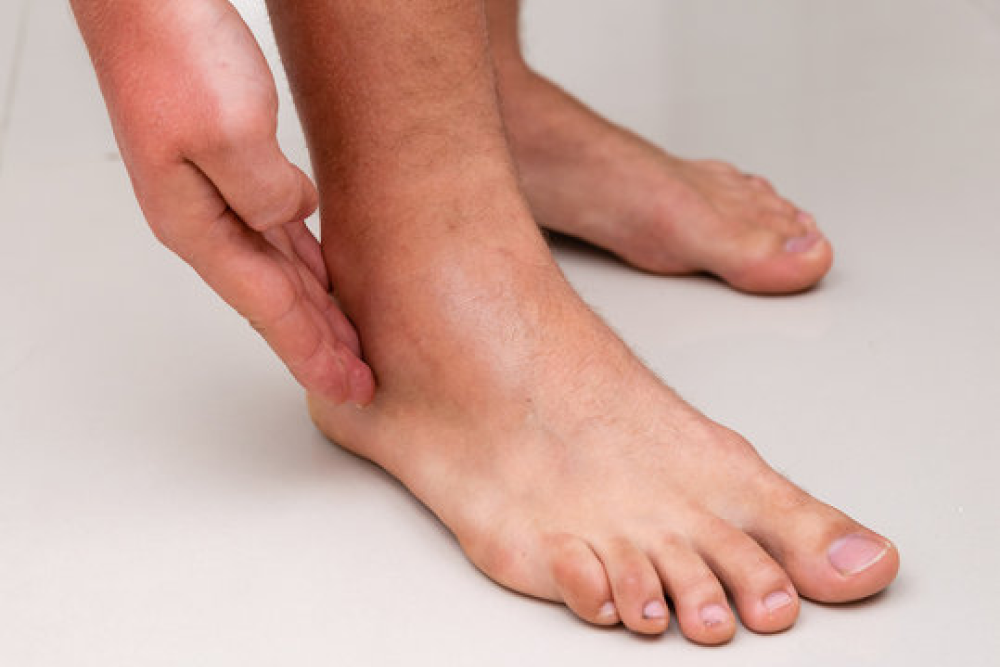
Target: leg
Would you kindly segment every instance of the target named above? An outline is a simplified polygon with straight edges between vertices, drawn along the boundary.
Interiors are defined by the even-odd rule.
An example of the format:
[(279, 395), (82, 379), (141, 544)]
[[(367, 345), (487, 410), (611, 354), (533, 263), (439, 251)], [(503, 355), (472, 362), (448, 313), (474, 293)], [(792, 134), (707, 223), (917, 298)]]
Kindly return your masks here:
[(311, 398), (312, 418), (334, 441), (393, 473), (452, 530), (470, 559), (496, 582), (529, 595), (564, 602), (583, 618), (598, 625), (622, 622), (638, 633), (661, 633), (668, 623), (664, 591), (673, 599), (684, 634), (699, 642), (718, 643), (729, 639), (736, 626), (723, 586), (730, 590), (745, 626), (764, 632), (786, 629), (797, 617), (797, 591), (824, 601), (850, 600), (872, 594), (891, 582), (898, 560), (891, 543), (799, 490), (766, 466), (746, 441), (698, 413), (654, 377), (572, 291), (550, 256), (519, 191), (501, 125), (480, 0), (305, 0), (292, 4), (272, 0), (273, 21), (308, 137), (320, 191), (326, 258), (343, 306), (360, 331), (363, 349), (380, 385), (373, 403), (364, 410)]
[(527, 196), (538, 222), (554, 230), (576, 236), (603, 247), (642, 269), (666, 275), (708, 270), (744, 291), (768, 293), (794, 292), (814, 285), (828, 270), (833, 259), (830, 245), (816, 228), (812, 218), (781, 197), (765, 179), (747, 175), (728, 164), (715, 161), (689, 161), (672, 156), (626, 130), (609, 123), (543, 77), (532, 71), (521, 54), (518, 38), (518, 0), (487, 0), (493, 51), (497, 63), (504, 117)]

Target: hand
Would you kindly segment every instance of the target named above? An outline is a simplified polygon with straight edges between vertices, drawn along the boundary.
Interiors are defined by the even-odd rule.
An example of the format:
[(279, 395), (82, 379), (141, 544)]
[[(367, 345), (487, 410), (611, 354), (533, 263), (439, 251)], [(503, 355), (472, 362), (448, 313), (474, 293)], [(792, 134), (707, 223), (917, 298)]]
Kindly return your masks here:
[(277, 96), (271, 72), (253, 36), (233, 7), (224, 0), (178, 0), (167, 3), (121, 0), (74, 0), (73, 7), (93, 60), (125, 163), (143, 213), (157, 238), (187, 262), (228, 303), (253, 324), (306, 390), (337, 402), (369, 403), (375, 388), (371, 370), (362, 361), (358, 336), (329, 294), (330, 285), (320, 246), (303, 222), (317, 207), (317, 190), (306, 175), (286, 159), (276, 140)]

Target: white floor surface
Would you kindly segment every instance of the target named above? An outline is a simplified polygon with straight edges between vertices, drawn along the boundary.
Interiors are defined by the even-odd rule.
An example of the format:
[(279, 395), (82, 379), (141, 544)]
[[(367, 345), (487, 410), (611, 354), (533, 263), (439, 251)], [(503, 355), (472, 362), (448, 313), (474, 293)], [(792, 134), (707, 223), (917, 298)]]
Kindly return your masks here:
[[(675, 629), (655, 641), (586, 626), (559, 606), (504, 592), (474, 570), (436, 520), (383, 472), (326, 443), (306, 418), (298, 390), (253, 331), (204, 288), (191, 270), (155, 244), (133, 201), (88, 63), (64, 3), (0, 0), (0, 530), (0, 665), (18, 667), (143, 665), (699, 665), (1000, 665), (1000, 502), (997, 498), (1000, 433), (1000, 2), (938, 0), (533, 0), (527, 8), (527, 36), (533, 62), (597, 108), (685, 156), (723, 157), (769, 178), (819, 218), (838, 250), (836, 268), (817, 291), (787, 299), (742, 296), (707, 278), (666, 279), (638, 273), (587, 247), (560, 241), (555, 250), (574, 284), (659, 373), (703, 410), (749, 437), (773, 464), (802, 486), (895, 539), (902, 553), (902, 574), (886, 594), (845, 608), (805, 603), (797, 627), (777, 637), (741, 632), (728, 646), (710, 650), (686, 642)], [(306, 152), (285, 92), (281, 136), (290, 155), (304, 164)], [(254, 28), (267, 35), (261, 8), (243, 3)]]

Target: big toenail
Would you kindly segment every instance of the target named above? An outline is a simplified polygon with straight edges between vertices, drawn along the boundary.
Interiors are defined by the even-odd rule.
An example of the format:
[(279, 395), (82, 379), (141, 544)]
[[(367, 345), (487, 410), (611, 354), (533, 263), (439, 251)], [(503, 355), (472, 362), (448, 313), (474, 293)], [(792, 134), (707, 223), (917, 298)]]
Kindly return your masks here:
[(828, 555), (831, 564), (843, 575), (850, 576), (865, 570), (878, 561), (888, 552), (889, 548), (887, 544), (864, 535), (854, 534), (837, 539), (829, 548)]
[(666, 618), (666, 608), (663, 602), (656, 600), (647, 603), (643, 608), (643, 618), (656, 620)]
[(766, 596), (763, 601), (766, 609), (770, 612), (774, 612), (792, 603), (793, 599), (790, 594), (784, 591), (775, 591)]
[(616, 608), (612, 601), (608, 601), (603, 604), (598, 611), (598, 618), (603, 619), (608, 619), (613, 618), (616, 614)]
[(805, 235), (791, 238), (787, 240), (784, 247), (787, 253), (802, 253), (806, 252), (815, 246), (822, 237), (817, 231), (811, 231)]
[(722, 606), (718, 604), (710, 604), (701, 608), (700, 613), (701, 619), (705, 626), (709, 627), (713, 627), (721, 625), (727, 621), (729, 615), (726, 609)]

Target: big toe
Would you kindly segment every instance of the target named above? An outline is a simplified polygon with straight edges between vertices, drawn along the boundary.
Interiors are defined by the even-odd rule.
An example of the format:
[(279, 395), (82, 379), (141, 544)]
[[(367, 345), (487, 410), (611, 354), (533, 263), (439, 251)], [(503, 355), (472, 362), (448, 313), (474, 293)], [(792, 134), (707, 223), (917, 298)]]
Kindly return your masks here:
[(899, 568), (899, 554), (891, 541), (858, 523), (840, 511), (795, 490), (792, 495), (799, 498), (791, 504), (784, 503), (761, 514), (762, 520), (750, 530), (785, 569), (800, 594), (813, 600), (830, 603), (846, 602), (866, 598), (886, 588), (895, 578)]
[[(809, 215), (798, 211), (795, 215), (801, 219), (791, 224), (773, 224), (755, 227), (739, 241), (743, 247), (737, 255), (738, 259), (718, 274), (736, 288), (747, 292), (761, 294), (785, 294), (799, 292), (813, 287), (827, 274), (833, 264), (833, 250), (829, 241), (816, 226)], [(773, 217), (783, 217), (773, 213)]]

